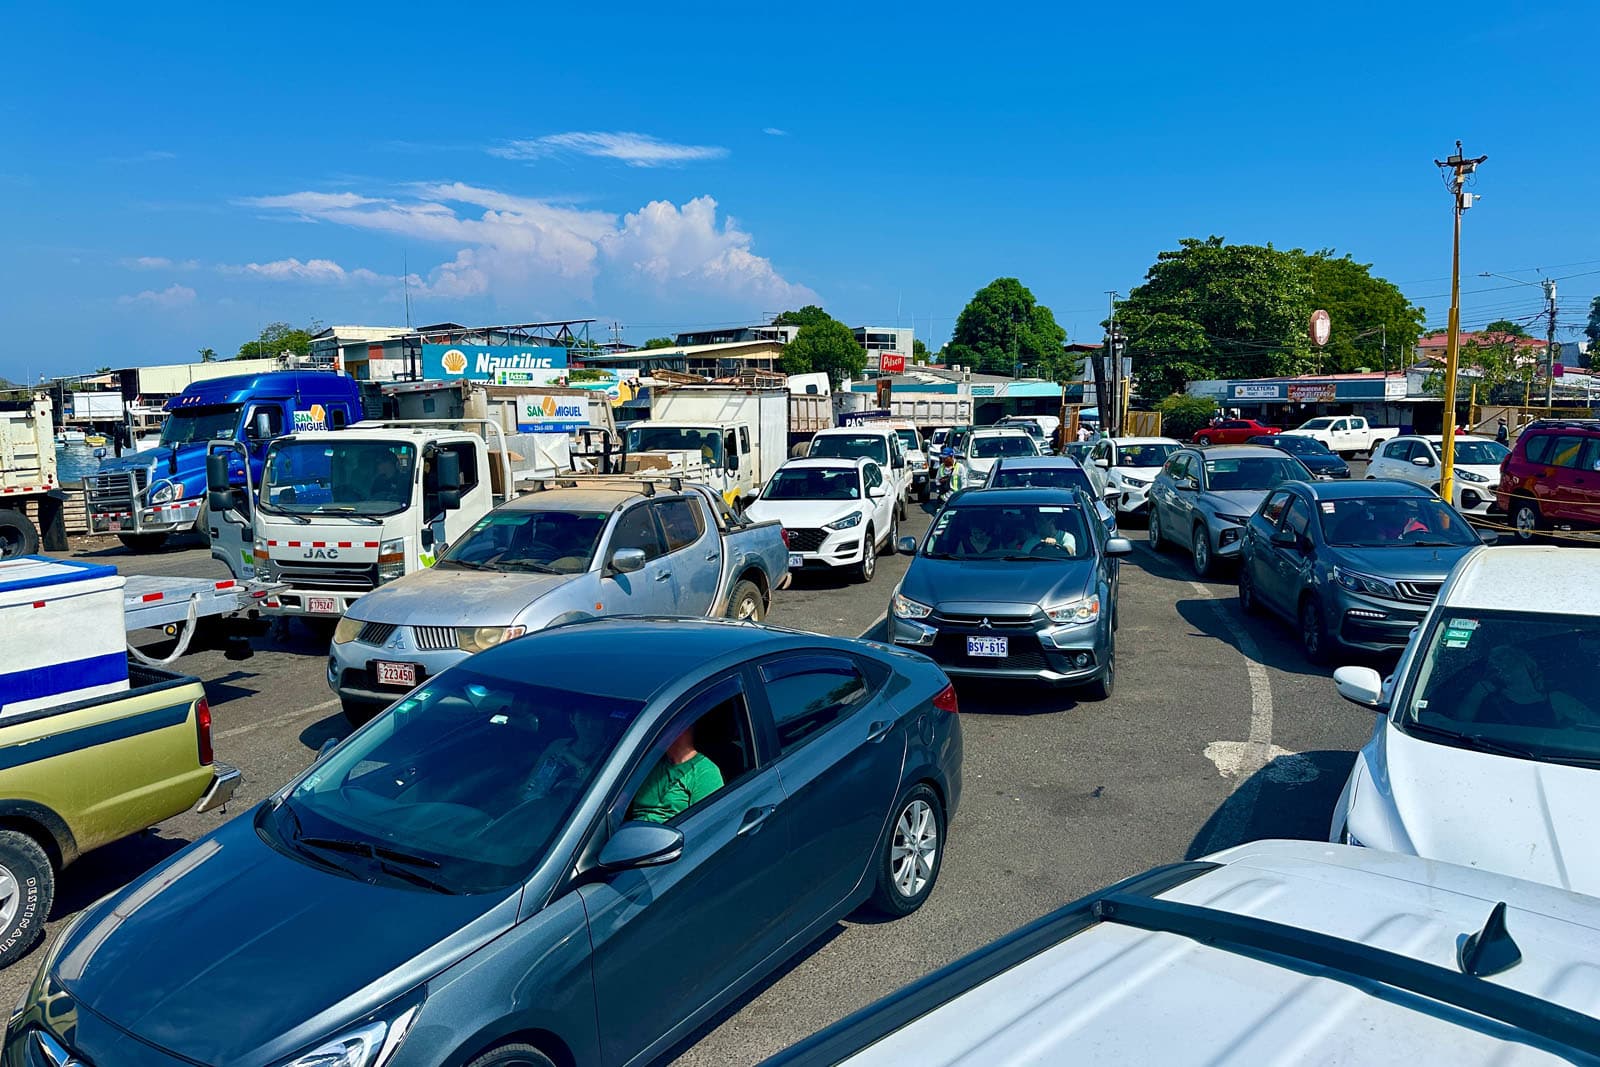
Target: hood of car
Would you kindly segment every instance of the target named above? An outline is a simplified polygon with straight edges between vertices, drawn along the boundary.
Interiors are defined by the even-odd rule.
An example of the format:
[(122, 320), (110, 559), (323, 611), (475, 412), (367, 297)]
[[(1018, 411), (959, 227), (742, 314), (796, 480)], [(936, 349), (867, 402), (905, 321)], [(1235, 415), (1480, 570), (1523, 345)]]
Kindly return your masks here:
[(1354, 548), (1329, 546), (1328, 561), (1370, 575), (1404, 581), (1443, 581), (1459, 559), (1475, 546)]
[(55, 962), (57, 983), (114, 1025), (198, 1063), (243, 1063), (313, 1019), (330, 1029), (382, 1005), (509, 928), (521, 894), (448, 895), (361, 881), (285, 856), (259, 839), (251, 818), (242, 815), (92, 908), (60, 947)]
[(864, 518), (868, 517), (875, 502), (866, 500), (788, 500), (770, 501), (762, 499), (756, 502), (747, 509), (748, 516), (755, 521), (778, 520), (786, 529), (809, 529), (820, 528), (855, 511), (861, 511)]
[(434, 567), (415, 572), (358, 598), (347, 613), (351, 619), (404, 625), (471, 626), (509, 625), (522, 610), (542, 596), (576, 579), (576, 575), (552, 575), (517, 572), (485, 571)]
[(1201, 502), (1214, 511), (1223, 514), (1248, 516), (1257, 510), (1267, 494), (1268, 490), (1230, 490), (1226, 491), (1207, 491), (1201, 495)]
[(1291, 453), (1313, 472), (1347, 470), (1349, 466), (1339, 456), (1331, 453)]
[(1015, 613), (1019, 607), (1054, 606), (1077, 600), (1092, 590), (1096, 573), (1094, 560), (1017, 562), (932, 559), (918, 555), (903, 580), (900, 592), (909, 598), (940, 610), (960, 614)]
[(1592, 895), (1600, 891), (1600, 851), (1592, 847), (1600, 788), (1600, 771), (1461, 749), (1409, 736), (1391, 726), (1386, 730), (1386, 764), (1396, 814), (1419, 856), (1487, 869)]

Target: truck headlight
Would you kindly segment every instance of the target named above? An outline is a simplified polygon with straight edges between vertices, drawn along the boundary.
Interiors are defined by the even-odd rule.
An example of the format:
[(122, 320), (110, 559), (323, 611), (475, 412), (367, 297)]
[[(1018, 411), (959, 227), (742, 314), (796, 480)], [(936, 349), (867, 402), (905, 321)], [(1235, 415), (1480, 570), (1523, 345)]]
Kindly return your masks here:
[(855, 511), (831, 523), (826, 524), (827, 529), (838, 531), (854, 528), (861, 523), (863, 516), (862, 512)]
[(344, 644), (354, 640), (365, 626), (365, 622), (347, 617), (342, 617), (336, 625), (332, 640), (334, 644)]
[(157, 484), (151, 491), (149, 500), (152, 505), (165, 504), (181, 498), (184, 489), (181, 484), (168, 481), (164, 481)]
[(378, 565), (378, 579), (380, 583), (395, 580), (405, 575), (405, 538), (395, 538), (382, 541), (379, 548)]
[(378, 1018), (359, 1025), (283, 1063), (278, 1067), (382, 1067), (392, 1061), (422, 1006), (421, 995), (406, 998), (403, 1009), (387, 1018)]
[(458, 648), (469, 653), (478, 653), (523, 635), (526, 631), (526, 626), (510, 626), (508, 627), (468, 627), (458, 628)]
[(1057, 607), (1044, 609), (1046, 614), (1053, 622), (1061, 624), (1082, 624), (1095, 621), (1100, 617), (1101, 603), (1098, 593), (1078, 601)]
[(923, 619), (932, 613), (932, 607), (910, 599), (897, 591), (892, 599), (892, 610), (896, 617), (907, 619)]

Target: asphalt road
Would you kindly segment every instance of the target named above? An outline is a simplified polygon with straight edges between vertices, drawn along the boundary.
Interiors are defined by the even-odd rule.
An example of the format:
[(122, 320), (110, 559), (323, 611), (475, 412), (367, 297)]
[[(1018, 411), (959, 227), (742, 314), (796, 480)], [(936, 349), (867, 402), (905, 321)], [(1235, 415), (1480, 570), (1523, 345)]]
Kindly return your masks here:
[[(1240, 615), (1232, 582), (1195, 583), (1186, 558), (1151, 554), (1135, 525), (1136, 554), (1122, 567), (1117, 691), (1104, 703), (1077, 703), (1070, 692), (1023, 686), (963, 685), (959, 688), (965, 743), (965, 794), (949, 832), (943, 872), (926, 907), (895, 923), (842, 921), (678, 1051), (680, 1064), (749, 1064), (1079, 895), (1146, 868), (1263, 837), (1324, 837), (1331, 809), (1372, 717), (1336, 697), (1327, 670), (1306, 665), (1286, 628)], [(245, 781), (227, 812), (177, 816), (154, 830), (92, 853), (63, 874), (50, 928), (231, 817), (239, 815), (307, 764), (323, 741), (348, 731), (323, 677), (326, 640), (297, 625), (258, 640), (253, 659), (230, 662), (216, 646), (190, 651), (176, 666), (205, 680), (214, 713), (216, 755), (242, 769)], [(870, 585), (807, 578), (776, 597), (770, 622), (833, 634), (880, 636), (884, 609), (907, 561), (891, 556)], [(131, 556), (114, 542), (80, 540), (75, 555), (117, 565), (124, 573), (225, 575), (204, 550), (179, 542), (157, 555)], [(0, 975), (0, 1003), (12, 1004), (32, 977), (37, 952)], [(929, 517), (915, 510), (903, 531), (921, 534)]]

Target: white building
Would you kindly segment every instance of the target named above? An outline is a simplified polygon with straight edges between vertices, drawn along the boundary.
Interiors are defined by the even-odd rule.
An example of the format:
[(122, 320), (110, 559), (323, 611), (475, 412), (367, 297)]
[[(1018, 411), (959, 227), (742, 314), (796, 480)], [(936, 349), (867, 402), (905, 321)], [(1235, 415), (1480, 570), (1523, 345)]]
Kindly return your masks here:
[(903, 357), (908, 367), (912, 361), (914, 342), (914, 329), (908, 328), (873, 326), (859, 326), (851, 329), (855, 339), (868, 353), (867, 369), (878, 369), (881, 364), (882, 353), (898, 354)]

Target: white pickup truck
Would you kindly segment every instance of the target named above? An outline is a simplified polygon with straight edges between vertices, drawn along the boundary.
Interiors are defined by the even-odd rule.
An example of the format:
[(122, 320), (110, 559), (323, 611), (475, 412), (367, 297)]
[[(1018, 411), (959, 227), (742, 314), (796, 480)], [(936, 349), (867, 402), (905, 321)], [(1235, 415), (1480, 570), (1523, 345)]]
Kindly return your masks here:
[(1395, 427), (1372, 427), (1363, 416), (1323, 416), (1309, 420), (1297, 428), (1284, 431), (1284, 435), (1293, 435), (1309, 437), (1322, 442), (1331, 450), (1348, 459), (1358, 452), (1365, 452), (1370, 457), (1381, 444), (1397, 435), (1399, 431)]

